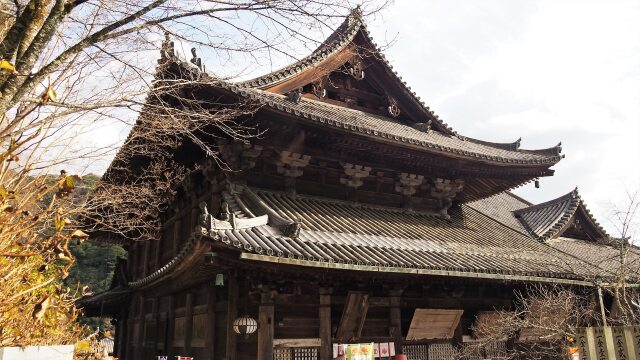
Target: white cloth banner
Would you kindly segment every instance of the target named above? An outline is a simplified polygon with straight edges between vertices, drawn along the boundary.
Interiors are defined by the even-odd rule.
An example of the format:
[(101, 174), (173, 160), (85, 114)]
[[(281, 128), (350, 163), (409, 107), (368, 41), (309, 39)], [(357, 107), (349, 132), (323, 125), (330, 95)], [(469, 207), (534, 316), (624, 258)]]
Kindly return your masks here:
[[(385, 343), (374, 343), (374, 358), (383, 358), (388, 357), (395, 356), (395, 349), (394, 342), (389, 342)], [(333, 344), (333, 359), (343, 359), (346, 355), (347, 348), (349, 344)]]
[(395, 347), (393, 342), (389, 342), (387, 343), (375, 343), (374, 346), (374, 357), (379, 358), (394, 356), (395, 356)]

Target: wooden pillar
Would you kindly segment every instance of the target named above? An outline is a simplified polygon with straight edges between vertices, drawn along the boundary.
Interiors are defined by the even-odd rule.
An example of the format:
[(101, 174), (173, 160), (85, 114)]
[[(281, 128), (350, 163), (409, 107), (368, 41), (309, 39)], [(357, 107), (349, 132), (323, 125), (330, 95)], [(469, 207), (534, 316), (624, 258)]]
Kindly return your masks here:
[(395, 289), (390, 290), (390, 315), (390, 334), (393, 339), (395, 347), (395, 354), (402, 354), (402, 346), (403, 342), (401, 320), (401, 299), (402, 289), (398, 288), (393, 288)]
[(166, 349), (166, 353), (170, 359), (174, 357), (174, 349), (173, 345), (174, 341), (175, 325), (175, 306), (176, 304), (174, 295), (169, 295), (169, 309), (167, 315), (168, 329), (166, 338), (165, 343)]
[(152, 314), (152, 320), (155, 329), (155, 333), (151, 335), (152, 347), (152, 351), (151, 356), (155, 356), (157, 349), (158, 336), (160, 330), (159, 321), (159, 306), (160, 298), (156, 296), (153, 301)]
[(181, 224), (181, 220), (179, 219), (172, 223), (173, 239), (173, 244), (172, 257), (176, 256), (180, 250), (181, 246), (181, 236), (180, 232)]
[(258, 349), (257, 360), (272, 360), (273, 356), (274, 321), (274, 308), (273, 297), (267, 286), (261, 297), (261, 303), (259, 307), (258, 326)]
[(133, 339), (134, 333), (133, 331), (134, 327), (135, 316), (135, 312), (130, 308), (128, 312), (127, 321), (125, 325), (127, 328), (126, 337), (122, 339), (124, 348), (124, 360), (128, 360), (132, 358), (133, 350), (133, 342), (129, 339)]
[(320, 360), (329, 360), (332, 358), (331, 331), (331, 295), (332, 289), (328, 288), (320, 288), (319, 293), (319, 337), (321, 341), (320, 346)]
[(117, 347), (118, 348), (114, 349), (117, 357), (120, 358), (125, 358), (127, 354), (125, 354), (128, 335), (127, 331), (128, 327), (128, 321), (129, 317), (127, 308), (121, 309), (121, 314), (116, 331), (116, 339)]
[(237, 335), (233, 329), (233, 323), (238, 316), (238, 309), (237, 305), (238, 299), (238, 287), (236, 275), (237, 274), (233, 273), (229, 276), (228, 283), (228, 288), (227, 331), (227, 339), (226, 344), (227, 360), (237, 360)]
[(144, 351), (146, 318), (145, 317), (145, 298), (141, 295), (139, 298), (139, 305), (137, 310), (138, 328), (136, 351), (137, 354), (142, 354)]
[(192, 348), (191, 345), (192, 334), (193, 322), (193, 307), (194, 303), (193, 298), (194, 297), (192, 291), (186, 294), (185, 316), (185, 320), (184, 349), (186, 354), (191, 355)]
[(214, 360), (215, 348), (216, 326), (216, 286), (213, 284), (211, 284), (207, 295), (207, 328), (205, 342), (205, 352), (207, 359)]
[(145, 241), (144, 244), (144, 252), (143, 267), (141, 277), (143, 277), (147, 275), (149, 271), (148, 272), (149, 264), (149, 258), (150, 248), (151, 246), (150, 241)]

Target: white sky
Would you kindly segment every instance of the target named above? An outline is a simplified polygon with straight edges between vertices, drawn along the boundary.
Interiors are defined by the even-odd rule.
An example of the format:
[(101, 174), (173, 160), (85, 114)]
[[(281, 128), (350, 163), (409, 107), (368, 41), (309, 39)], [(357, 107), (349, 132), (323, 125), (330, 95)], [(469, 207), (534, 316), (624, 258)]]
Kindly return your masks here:
[(554, 176), (541, 179), (541, 186), (538, 190), (531, 184), (517, 190), (517, 194), (537, 203), (568, 193), (576, 186), (596, 217), (615, 235), (610, 223), (611, 202), (622, 205), (625, 186), (640, 187), (640, 1), (634, 0), (552, 0), (530, 1), (496, 0), (441, 0), (415, 1), (399, 0), (377, 18), (369, 20), (371, 33), (379, 42), (395, 40), (393, 46), (385, 52), (403, 78), (445, 121), (461, 134), (489, 141), (510, 142), (522, 137), (522, 148), (546, 148), (562, 141), (565, 158), (556, 167)]
[[(541, 179), (541, 189), (535, 189), (533, 183), (517, 190), (517, 194), (537, 203), (568, 193), (576, 186), (597, 218), (616, 236), (610, 223), (611, 203), (622, 204), (625, 187), (639, 188), (640, 181), (640, 0), (455, 0), (399, 0), (367, 21), (369, 29), (378, 43), (391, 43), (385, 54), (403, 78), (440, 117), (461, 134), (489, 141), (510, 142), (522, 137), (522, 148), (547, 148), (562, 141), (565, 158), (555, 168), (556, 176)], [(226, 63), (203, 57), (206, 67), (220, 74), (245, 69), (245, 77), (270, 71), (292, 61), (269, 63), (263, 66), (251, 61), (245, 64)], [(120, 126), (100, 129), (100, 139), (125, 138), (127, 131)], [(299, 57), (306, 55), (309, 50), (300, 49)], [(93, 164), (92, 171), (103, 171)]]

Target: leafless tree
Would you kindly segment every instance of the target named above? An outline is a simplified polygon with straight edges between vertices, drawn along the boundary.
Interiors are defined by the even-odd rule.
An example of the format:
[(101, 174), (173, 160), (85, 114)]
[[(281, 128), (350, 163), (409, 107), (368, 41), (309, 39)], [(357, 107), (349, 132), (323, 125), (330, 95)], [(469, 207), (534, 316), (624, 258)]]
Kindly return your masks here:
[[(0, 291), (0, 345), (21, 345), (73, 341), (80, 330), (72, 324), (77, 313), (72, 305), (75, 295), (59, 285), (74, 260), (66, 248), (71, 241), (81, 241), (87, 235), (78, 231), (79, 219), (89, 220), (97, 230), (136, 240), (156, 237), (164, 198), (189, 171), (173, 161), (171, 153), (185, 141), (195, 145), (207, 156), (216, 160), (219, 149), (215, 137), (226, 137), (243, 141), (257, 135), (256, 129), (244, 127), (239, 119), (256, 111), (258, 105), (250, 103), (221, 107), (217, 99), (198, 100), (185, 90), (207, 86), (221, 78), (241, 74), (244, 69), (235, 61), (238, 57), (262, 63), (294, 53), (293, 48), (317, 46), (321, 30), (332, 26), (358, 4), (333, 0), (271, 0), (267, 1), (165, 0), (16, 0), (0, 2)], [(69, 167), (81, 170), (83, 165), (103, 159), (114, 151), (116, 146), (87, 144), (85, 134), (99, 135), (107, 127), (135, 128), (121, 147), (107, 181), (100, 183), (91, 198), (73, 196), (81, 184), (80, 179), (65, 173), (53, 177), (47, 175)], [(162, 77), (166, 62), (157, 62), (162, 45), (175, 47), (172, 52), (179, 55), (187, 42), (195, 45), (219, 69), (230, 68), (234, 70), (206, 76)], [(360, 1), (364, 13), (371, 13), (386, 5)], [(193, 51), (193, 63), (199, 73), (207, 71)], [(141, 165), (134, 170), (121, 164), (136, 161)]]
[[(612, 206), (612, 222), (618, 234), (599, 245), (606, 247), (607, 251), (602, 251), (599, 267), (583, 279), (589, 286), (568, 286), (556, 284), (547, 285), (541, 284), (529, 286), (525, 291), (516, 292), (514, 306), (510, 309), (496, 309), (492, 312), (478, 314), (473, 330), (474, 340), (462, 347), (460, 354), (460, 359), (475, 359), (490, 356), (507, 359), (556, 359), (568, 356), (568, 349), (575, 346), (575, 340), (581, 327), (619, 326), (640, 325), (640, 294), (638, 285), (640, 278), (640, 248), (634, 245), (634, 240), (638, 223), (638, 214), (640, 191), (627, 189), (625, 193), (625, 202), (620, 205)], [(568, 268), (575, 270), (575, 264), (564, 263)]]

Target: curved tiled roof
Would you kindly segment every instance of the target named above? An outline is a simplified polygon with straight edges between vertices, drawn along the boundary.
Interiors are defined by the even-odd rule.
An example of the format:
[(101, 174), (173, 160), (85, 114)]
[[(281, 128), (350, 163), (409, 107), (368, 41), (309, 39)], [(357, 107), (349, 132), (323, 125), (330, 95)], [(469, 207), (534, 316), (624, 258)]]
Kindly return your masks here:
[(239, 83), (239, 85), (248, 87), (263, 88), (282, 82), (295, 76), (308, 68), (316, 66), (332, 55), (338, 53), (350, 44), (354, 39), (358, 33), (362, 34), (366, 42), (368, 42), (372, 56), (381, 61), (388, 73), (403, 90), (408, 97), (414, 102), (429, 116), (431, 121), (435, 123), (440, 130), (446, 134), (454, 136), (459, 136), (456, 132), (428, 107), (395, 70), (371, 36), (368, 30), (359, 7), (357, 7), (348, 15), (343, 23), (310, 55), (290, 65), (259, 77)]
[(302, 98), (297, 102), (289, 100), (287, 96), (270, 93), (257, 89), (242, 88), (225, 81), (216, 80), (212, 84), (243, 97), (251, 99), (271, 109), (293, 115), (316, 125), (333, 127), (348, 132), (402, 144), (435, 152), (447, 153), (473, 160), (482, 160), (502, 164), (525, 165), (539, 165), (552, 166), (561, 160), (562, 156), (558, 154), (547, 154), (545, 149), (540, 153), (535, 150), (510, 150), (503, 147), (496, 147), (443, 134), (436, 131), (425, 132), (397, 120), (353, 109), (346, 108), (310, 99)]
[(250, 99), (273, 110), (293, 115), (319, 126), (327, 126), (369, 137), (381, 139), (386, 142), (393, 142), (407, 146), (434, 152), (446, 153), (469, 159), (490, 162), (502, 165), (538, 165), (548, 167), (560, 161), (564, 156), (559, 154), (562, 148), (558, 145), (549, 149), (533, 150), (519, 149), (519, 140), (511, 144), (503, 144), (487, 142), (455, 135), (449, 135), (434, 131), (425, 132), (398, 120), (386, 117), (310, 99), (302, 98), (297, 101), (290, 100), (287, 96), (268, 92), (258, 89), (235, 84), (208, 74), (189, 62), (180, 58), (177, 54), (163, 50), (163, 57), (170, 60), (183, 67), (187, 74), (199, 78), (209, 86), (233, 93), (237, 96)]
[(604, 238), (608, 237), (607, 233), (592, 216), (582, 200), (576, 188), (572, 192), (553, 200), (514, 211), (514, 213), (520, 220), (527, 230), (536, 238), (540, 240), (546, 240), (558, 236), (569, 226), (571, 221), (578, 210), (581, 209), (596, 231)]
[[(269, 215), (269, 224), (241, 229), (213, 229), (207, 236), (223, 245), (241, 250), (245, 259), (272, 261), (318, 267), (372, 271), (383, 271), (493, 278), (509, 278), (523, 280), (527, 277), (579, 280), (588, 276), (593, 268), (579, 260), (556, 250), (508, 227), (491, 221), (483, 214), (465, 205), (453, 210), (451, 220), (444, 220), (432, 214), (299, 195), (295, 196), (271, 191), (243, 188), (239, 196), (253, 215)], [(298, 222), (301, 228), (295, 236), (284, 235), (282, 223)]]
[(503, 192), (498, 194), (482, 199), (467, 203), (468, 206), (486, 215), (492, 219), (521, 233), (529, 235), (529, 233), (520, 221), (515, 217), (513, 212), (533, 205), (518, 197), (510, 192)]
[(150, 285), (172, 272), (181, 265), (189, 262), (189, 259), (199, 255), (194, 249), (200, 237), (192, 236), (182, 247), (177, 255), (167, 262), (166, 264), (145, 277), (132, 281), (130, 281), (125, 284), (121, 284), (114, 288), (88, 297), (82, 298), (77, 301), (78, 306), (84, 307), (94, 304), (106, 304), (120, 301), (128, 296), (132, 292), (143, 287)]

